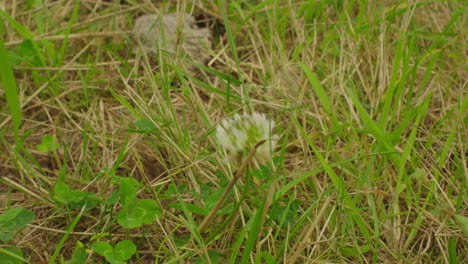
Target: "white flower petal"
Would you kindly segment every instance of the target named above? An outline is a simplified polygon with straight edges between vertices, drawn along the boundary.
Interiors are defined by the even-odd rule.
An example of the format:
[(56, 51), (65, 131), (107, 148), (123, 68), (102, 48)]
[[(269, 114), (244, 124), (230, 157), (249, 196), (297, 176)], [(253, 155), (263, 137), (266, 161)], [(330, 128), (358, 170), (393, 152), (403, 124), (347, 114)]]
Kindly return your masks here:
[[(229, 153), (229, 159), (242, 160), (241, 155), (248, 153), (255, 144), (263, 140), (268, 140), (258, 148), (252, 160), (252, 164), (256, 165), (267, 162), (271, 158), (271, 154), (275, 147), (278, 136), (276, 134), (272, 134), (272, 130), (275, 126), (275, 122), (266, 118), (265, 114), (255, 113), (250, 115), (245, 113), (241, 115), (236, 114), (230, 119), (221, 121), (216, 130), (216, 135), (220, 143)], [(248, 133), (254, 133), (253, 135)]]

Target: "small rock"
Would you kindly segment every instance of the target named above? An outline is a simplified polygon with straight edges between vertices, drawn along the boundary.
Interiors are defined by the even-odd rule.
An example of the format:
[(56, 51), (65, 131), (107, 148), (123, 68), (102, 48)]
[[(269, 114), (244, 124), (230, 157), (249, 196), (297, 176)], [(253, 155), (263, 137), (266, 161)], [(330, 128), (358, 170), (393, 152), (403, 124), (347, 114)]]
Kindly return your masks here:
[[(210, 57), (208, 51), (211, 47), (211, 34), (209, 28), (197, 28), (194, 17), (188, 14), (171, 13), (163, 15), (144, 15), (136, 19), (133, 33), (140, 42), (142, 47), (145, 52), (152, 52), (157, 53), (159, 49), (180, 55), (187, 55), (193, 61), (200, 64), (205, 63)], [(196, 67), (188, 63), (184, 63), (188, 71), (192, 72)], [(180, 45), (178, 50), (176, 45)]]

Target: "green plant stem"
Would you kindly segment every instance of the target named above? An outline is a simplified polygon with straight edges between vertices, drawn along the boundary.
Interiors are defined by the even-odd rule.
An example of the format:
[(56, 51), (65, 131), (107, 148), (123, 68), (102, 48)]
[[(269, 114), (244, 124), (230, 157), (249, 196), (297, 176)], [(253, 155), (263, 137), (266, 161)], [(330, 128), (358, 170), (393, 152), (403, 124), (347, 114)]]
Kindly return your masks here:
[(203, 233), (208, 225), (211, 223), (212, 219), (220, 208), (223, 202), (226, 198), (238, 180), (243, 174), (244, 171), (247, 167), (255, 153), (258, 147), (260, 146), (266, 142), (266, 140), (261, 140), (263, 141), (258, 142), (250, 151), (246, 158), (244, 160), (240, 167), (235, 174), (234, 178), (232, 179), (213, 209), (211, 211), (201, 224), (199, 228), (200, 233)]
[(247, 195), (248, 189), (247, 191), (248, 185), (250, 183), (248, 183), (244, 185), (244, 189), (238, 202), (236, 202), (234, 207), (231, 213), (220, 227), (218, 227), (217, 231), (212, 234), (207, 240), (206, 238), (207, 243), (211, 242), (214, 239), (218, 236), (218, 234), (222, 232), (225, 228), (232, 220), (235, 217), (236, 213), (239, 209), (245, 199)]

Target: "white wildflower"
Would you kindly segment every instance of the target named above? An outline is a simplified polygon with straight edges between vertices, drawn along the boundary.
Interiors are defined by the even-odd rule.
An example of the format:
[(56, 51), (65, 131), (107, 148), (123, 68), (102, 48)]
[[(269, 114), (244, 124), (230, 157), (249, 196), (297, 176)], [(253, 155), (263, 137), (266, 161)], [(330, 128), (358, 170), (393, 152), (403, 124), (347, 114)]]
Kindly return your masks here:
[(232, 119), (224, 120), (217, 126), (216, 135), (220, 143), (227, 151), (229, 155), (229, 158), (238, 162), (242, 162), (242, 160), (250, 151), (255, 145), (261, 141), (266, 140), (266, 142), (259, 146), (255, 154), (252, 159), (252, 163), (257, 167), (271, 159), (271, 152), (275, 147), (278, 136), (272, 134), (275, 122), (266, 118), (264, 114), (254, 113), (250, 115), (248, 114), (240, 115), (236, 114)]

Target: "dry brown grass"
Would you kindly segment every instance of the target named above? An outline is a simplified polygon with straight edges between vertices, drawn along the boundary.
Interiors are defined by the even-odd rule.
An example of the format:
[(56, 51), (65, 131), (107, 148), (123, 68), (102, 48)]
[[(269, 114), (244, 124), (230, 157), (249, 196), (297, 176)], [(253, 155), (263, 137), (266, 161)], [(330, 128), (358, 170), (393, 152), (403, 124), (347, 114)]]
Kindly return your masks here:
[[(129, 263), (197, 263), (211, 262), (206, 256), (215, 252), (221, 256), (218, 263), (226, 263), (235, 253), (239, 264), (247, 242), (236, 244), (271, 187), (277, 192), (264, 220), (248, 262), (261, 252), (268, 252), (281, 263), (468, 263), (466, 237), (454, 221), (454, 214), (467, 216), (467, 115), (465, 14), (454, 17), (465, 9), (458, 1), (436, 1), (428, 3), (413, 1), (399, 5), (392, 1), (370, 1), (365, 6), (351, 1), (314, 1), (310, 2), (272, 1), (250, 14), (255, 2), (229, 1), (229, 23), (237, 55), (233, 55), (228, 34), (222, 24), (223, 16), (217, 1), (141, 1), (81, 1), (75, 22), (69, 24), (77, 1), (45, 1), (45, 6), (34, 6), (33, 1), (7, 0), (0, 4), (0, 8), (33, 33), (44, 63), (22, 44), (25, 38), (10, 23), (6, 23), (3, 38), (8, 51), (23, 58), (13, 66), (23, 114), (19, 141), (15, 141), (9, 113), (5, 105), (0, 116), (0, 211), (21, 206), (34, 212), (36, 218), (15, 240), (1, 244), (20, 247), (29, 263), (48, 263), (72, 221), (81, 211), (56, 204), (54, 200), (54, 186), (60, 178), (75, 189), (94, 193), (104, 200), (120, 187), (113, 182), (113, 176), (132, 177), (143, 183), (137, 197), (156, 200), (164, 212), (156, 222), (128, 231), (112, 220), (122, 205), (101, 206), (85, 212), (64, 243), (59, 254), (68, 260), (78, 240), (90, 249), (92, 237), (102, 235), (101, 240), (116, 242), (128, 238), (137, 244), (138, 254)], [(223, 187), (220, 175), (231, 179), (236, 168), (226, 162), (212, 135), (215, 124), (236, 112), (262, 111), (277, 122), (277, 133), (281, 135), (271, 180), (258, 180), (224, 229), (217, 230), (227, 217), (218, 217), (199, 242), (195, 230), (205, 217), (192, 213), (193, 224), (187, 214), (168, 205), (184, 202), (204, 208), (207, 195)], [(199, 69), (194, 77), (183, 77), (179, 67), (184, 61), (168, 55), (133, 55), (132, 22), (141, 14), (176, 10), (194, 13), (213, 33), (213, 48), (208, 67), (242, 81), (242, 85), (229, 83), (221, 76)], [(272, 218), (273, 207), (284, 209), (291, 202), (297, 203), (294, 208), (294, 224), (287, 226)], [(328, 110), (300, 63), (314, 71), (329, 98), (332, 114)], [(48, 153), (37, 151), (43, 135), (52, 135), (59, 148)], [(151, 133), (134, 133), (136, 121), (145, 119), (156, 128)], [(242, 179), (229, 201), (233, 203), (241, 199), (247, 180)], [(391, 141), (393, 149), (385, 148), (383, 139), (373, 132), (372, 123)], [(355, 93), (370, 119), (364, 117), (350, 93)], [(89, 253), (87, 262), (105, 260), (96, 253)], [(334, 173), (344, 182), (342, 191), (332, 179)], [(180, 187), (180, 193), (166, 194), (171, 184)], [(301, 177), (290, 189), (281, 194), (283, 187)], [(347, 195), (355, 206), (355, 211), (346, 203)], [(358, 227), (357, 219), (363, 219), (364, 227)], [(324, 164), (337, 164), (325, 171)], [(219, 230), (216, 239), (207, 239)], [(228, 90), (231, 96), (228, 103), (225, 94)], [(190, 238), (184, 245), (179, 241)]]

